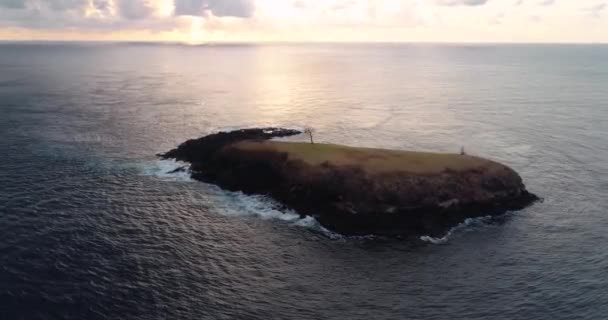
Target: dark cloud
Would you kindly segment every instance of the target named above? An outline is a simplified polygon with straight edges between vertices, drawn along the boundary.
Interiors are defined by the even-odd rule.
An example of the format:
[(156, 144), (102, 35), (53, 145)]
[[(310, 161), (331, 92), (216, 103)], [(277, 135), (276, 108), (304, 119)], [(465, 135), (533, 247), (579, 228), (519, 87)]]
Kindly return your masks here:
[(13, 26), (27, 28), (45, 28), (62, 27), (70, 24), (75, 15), (79, 21), (80, 19), (79, 10), (83, 9), (86, 4), (86, 0), (81, 1), (79, 0), (23, 0), (19, 1), (11, 0), (0, 0), (0, 7), (9, 8), (13, 10), (0, 10), (0, 27)]
[(447, 6), (481, 6), (486, 4), (489, 0), (438, 0), (438, 4), (440, 5)]
[(17, 9), (24, 9), (25, 7), (25, 0), (0, 0), (0, 8)]
[(143, 0), (123, 0), (118, 2), (118, 8), (121, 15), (123, 17), (130, 20), (139, 20), (148, 18), (154, 14), (155, 9), (151, 2)]
[(89, 1), (85, 0), (50, 0), (52, 1), (47, 1), (48, 5), (52, 10), (59, 11), (78, 9), (79, 9), (83, 8), (87, 6)]
[[(54, 30), (63, 29), (104, 30), (139, 29), (160, 30), (173, 29), (174, 22), (169, 19), (160, 19), (157, 14), (157, 9), (152, 1), (148, 0), (21, 0), (24, 5), (14, 10), (0, 10), (0, 27), (15, 27), (35, 29), (50, 29)], [(92, 15), (87, 15), (91, 9), (97, 11)], [(6, 0), (1, 0), (2, 5), (6, 6)]]
[(111, 4), (109, 0), (92, 0), (92, 3), (94, 7), (98, 10), (103, 11), (109, 10), (111, 8)]
[(80, 17), (82, 21), (87, 20), (84, 16), (85, 10), (91, 6), (97, 10), (103, 12), (109, 12), (113, 6), (117, 9), (117, 13), (122, 17), (129, 20), (138, 20), (150, 18), (155, 12), (155, 7), (153, 2), (149, 0), (0, 0), (0, 7), (12, 8), (32, 12), (38, 12), (41, 17), (55, 15), (59, 20), (67, 12), (71, 12)]
[[(155, 0), (0, 0), (0, 27), (15, 27), (37, 29), (55, 29), (112, 30), (134, 29), (161, 30), (170, 30), (180, 23), (178, 19), (174, 19), (170, 16), (160, 17), (159, 12), (159, 2)], [(174, 2), (175, 8), (174, 16), (186, 15), (208, 17), (208, 16), (227, 17), (225, 16), (246, 18), (252, 16), (254, 11), (253, 0), (169, 0)]]
[(206, 16), (210, 14), (219, 17), (229, 17), (227, 16), (245, 18), (250, 17), (253, 15), (255, 8), (253, 0), (174, 0), (175, 8), (175, 15)]
[(44, 1), (38, 0), (0, 0), (0, 7), (9, 8), (9, 9), (46, 8), (57, 11), (61, 11), (68, 10), (78, 9), (86, 7), (90, 0), (48, 0)]

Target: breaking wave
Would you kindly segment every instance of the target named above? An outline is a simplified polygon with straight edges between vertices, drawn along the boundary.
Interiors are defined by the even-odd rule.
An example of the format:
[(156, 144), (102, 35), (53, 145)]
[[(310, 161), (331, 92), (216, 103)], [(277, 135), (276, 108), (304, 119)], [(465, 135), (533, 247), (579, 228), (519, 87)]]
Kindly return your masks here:
[(166, 181), (181, 181), (188, 182), (193, 181), (190, 176), (189, 165), (186, 163), (169, 159), (167, 160), (157, 160), (146, 164), (141, 167), (142, 174), (148, 176), (153, 176)]
[(313, 217), (309, 216), (302, 217), (293, 210), (284, 208), (281, 204), (269, 197), (262, 195), (247, 195), (241, 192), (231, 192), (222, 190), (218, 187), (214, 187), (220, 190), (219, 196), (213, 205), (219, 213), (228, 216), (251, 216), (260, 218), (266, 220), (280, 220), (285, 222), (292, 226), (305, 228), (321, 234), (331, 239), (340, 239), (344, 237), (325, 228)]
[(483, 217), (471, 218), (467, 218), (465, 221), (450, 229), (443, 237), (421, 236), (420, 240), (434, 244), (444, 244), (448, 242), (454, 235), (460, 232), (472, 230), (481, 227), (486, 226), (493, 220), (492, 216), (481, 216)]

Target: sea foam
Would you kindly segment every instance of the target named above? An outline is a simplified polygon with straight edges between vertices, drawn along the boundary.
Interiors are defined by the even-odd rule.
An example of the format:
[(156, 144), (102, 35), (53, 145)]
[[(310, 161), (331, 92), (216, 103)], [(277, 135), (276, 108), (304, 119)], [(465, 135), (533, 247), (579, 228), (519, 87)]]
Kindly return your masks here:
[(141, 168), (141, 174), (148, 176), (153, 176), (162, 180), (167, 181), (178, 181), (189, 182), (193, 181), (190, 176), (189, 165), (183, 162), (177, 161), (170, 159), (165, 160), (158, 160), (148, 163), (144, 164)]
[(331, 239), (341, 239), (342, 236), (323, 227), (314, 217), (310, 216), (301, 217), (298, 213), (293, 210), (285, 208), (275, 200), (269, 197), (262, 195), (247, 195), (241, 192), (232, 192), (221, 190), (216, 204), (216, 208), (220, 214), (231, 216), (251, 216), (260, 218), (266, 220), (280, 220), (285, 222), (292, 226), (305, 228), (323, 235)]
[(454, 235), (460, 232), (472, 230), (476, 228), (488, 225), (492, 220), (492, 216), (481, 216), (483, 217), (472, 218), (468, 218), (463, 222), (450, 229), (443, 237), (434, 237), (426, 235), (420, 237), (420, 240), (434, 244), (444, 244), (448, 242)]

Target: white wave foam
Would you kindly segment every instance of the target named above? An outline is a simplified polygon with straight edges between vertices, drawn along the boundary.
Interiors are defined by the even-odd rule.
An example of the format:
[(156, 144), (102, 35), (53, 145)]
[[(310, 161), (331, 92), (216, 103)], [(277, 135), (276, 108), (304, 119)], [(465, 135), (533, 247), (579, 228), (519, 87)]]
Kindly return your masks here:
[(246, 195), (241, 192), (235, 192), (219, 191), (224, 195), (220, 195), (219, 204), (218, 204), (222, 214), (230, 216), (254, 216), (266, 220), (273, 219), (277, 219), (289, 222), (293, 222), (299, 219), (299, 215), (291, 210), (281, 210), (279, 204), (267, 197), (262, 195)]
[(333, 240), (343, 239), (343, 236), (337, 233), (331, 231), (322, 226), (316, 219), (310, 216), (306, 216), (306, 217), (295, 222), (291, 225), (307, 228), (320, 233), (329, 238)]
[(480, 227), (486, 226), (492, 220), (492, 216), (485, 216), (481, 217), (473, 218), (468, 218), (463, 222), (452, 228), (442, 237), (422, 236), (421, 235), (420, 240), (434, 244), (443, 244), (447, 243), (454, 234), (460, 231), (466, 231), (473, 230)]
[(452, 230), (451, 230), (443, 237), (438, 238), (440, 237), (422, 236), (421, 235), (420, 240), (434, 244), (445, 244), (448, 240), (452, 233)]
[[(141, 167), (142, 174), (148, 176), (153, 176), (166, 181), (183, 181), (187, 182), (192, 181), (190, 176), (189, 165), (186, 163), (170, 159), (166, 160), (158, 160), (148, 163)], [(182, 170), (174, 171), (178, 169), (184, 169)]]
[(260, 218), (266, 220), (280, 220), (286, 222), (291, 226), (305, 228), (319, 233), (331, 239), (340, 239), (343, 237), (323, 227), (314, 217), (308, 216), (301, 218), (299, 214), (292, 210), (286, 209), (273, 199), (262, 195), (247, 195), (241, 192), (228, 192), (217, 188), (219, 192), (217, 200), (214, 206), (220, 214), (231, 216), (251, 216)]

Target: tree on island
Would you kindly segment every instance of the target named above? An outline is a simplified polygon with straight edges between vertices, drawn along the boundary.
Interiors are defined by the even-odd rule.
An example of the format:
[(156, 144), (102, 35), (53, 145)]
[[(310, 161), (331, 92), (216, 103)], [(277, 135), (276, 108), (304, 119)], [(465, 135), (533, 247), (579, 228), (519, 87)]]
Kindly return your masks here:
[(310, 139), (310, 143), (313, 144), (314, 144), (314, 139), (313, 135), (315, 131), (312, 127), (307, 127), (304, 129), (304, 133), (308, 135)]

